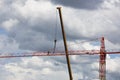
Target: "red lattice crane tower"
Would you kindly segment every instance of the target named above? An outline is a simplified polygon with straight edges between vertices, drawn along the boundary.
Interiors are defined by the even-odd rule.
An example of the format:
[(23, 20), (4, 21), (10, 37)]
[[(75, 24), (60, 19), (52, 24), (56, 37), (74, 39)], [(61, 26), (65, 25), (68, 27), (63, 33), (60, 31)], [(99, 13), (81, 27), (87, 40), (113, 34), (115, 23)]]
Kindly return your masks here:
[(107, 52), (105, 49), (105, 44), (104, 37), (101, 37), (101, 41), (100, 39), (101, 45), (100, 50), (99, 63), (99, 76), (100, 80), (106, 80), (106, 54), (120, 54), (120, 51), (115, 51)]
[(99, 76), (100, 80), (106, 80), (106, 55), (105, 48), (104, 37), (102, 37), (101, 40), (100, 55), (99, 59), (100, 57), (99, 64)]

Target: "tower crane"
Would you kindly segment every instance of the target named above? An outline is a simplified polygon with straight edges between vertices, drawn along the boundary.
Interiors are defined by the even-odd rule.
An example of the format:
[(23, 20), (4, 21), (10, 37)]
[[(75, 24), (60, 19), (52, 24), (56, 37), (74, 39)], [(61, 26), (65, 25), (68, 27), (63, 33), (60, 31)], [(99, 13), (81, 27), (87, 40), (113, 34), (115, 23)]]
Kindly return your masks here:
[[(100, 39), (101, 45), (100, 50), (72, 50), (68, 51), (68, 55), (70, 56), (75, 55), (99, 55), (99, 79), (102, 80), (106, 80), (106, 55), (109, 54), (120, 54), (120, 51), (119, 50), (115, 51), (107, 51), (105, 50), (105, 46), (104, 37), (100, 37), (102, 38)], [(12, 58), (21, 57), (25, 57), (40, 56), (65, 56), (66, 55), (64, 51), (57, 52), (53, 53), (54, 52), (49, 52), (45, 51), (47, 52), (33, 52), (19, 53), (0, 53), (0, 58)]]
[[(120, 53), (119, 49), (118, 51), (106, 51), (105, 46), (105, 42), (104, 37), (101, 37), (100, 40), (101, 46), (100, 44), (100, 49), (98, 50), (69, 50), (71, 51), (67, 50), (59, 52), (47, 52), (49, 51), (43, 52), (33, 52), (19, 53), (0, 53), (0, 58), (12, 58), (21, 57), (25, 57), (40, 56), (66, 56), (66, 57), (68, 60), (69, 65), (67, 66), (70, 66), (69, 57), (69, 56), (76, 55), (99, 55), (99, 79), (102, 80), (106, 80), (106, 55), (109, 54), (120, 54)], [(73, 80), (72, 77), (71, 73), (70, 76), (70, 80)]]

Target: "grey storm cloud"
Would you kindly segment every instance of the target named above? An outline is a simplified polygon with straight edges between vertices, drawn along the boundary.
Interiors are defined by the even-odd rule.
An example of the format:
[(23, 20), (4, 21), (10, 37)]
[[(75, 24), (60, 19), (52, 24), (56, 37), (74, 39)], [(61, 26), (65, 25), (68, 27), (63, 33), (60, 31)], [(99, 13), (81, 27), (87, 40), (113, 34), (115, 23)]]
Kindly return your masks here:
[[(21, 49), (33, 50), (34, 52), (34, 50), (37, 51), (45, 51), (53, 49), (55, 36), (55, 27), (54, 20), (49, 21), (47, 20), (44, 21), (44, 20), (38, 18), (36, 22), (36, 20), (32, 22), (29, 20), (27, 21), (23, 19), (24, 20), (20, 21), (18, 25), (16, 26), (18, 27), (14, 27), (9, 33), (8, 36), (14, 39), (20, 44), (19, 47)], [(58, 45), (62, 42), (61, 41), (62, 37), (61, 35), (61, 31), (60, 26), (58, 31), (57, 29), (57, 36), (56, 34)], [(60, 40), (60, 43), (59, 42)]]
[[(19, 44), (19, 48), (22, 50), (44, 51), (48, 50), (52, 48), (53, 48), (54, 37), (56, 22), (55, 17), (56, 15), (54, 11), (56, 10), (56, 5), (60, 4), (61, 6), (62, 4), (65, 9), (65, 11), (63, 8), (63, 15), (66, 29), (65, 27), (68, 41), (73, 41), (83, 39), (87, 39), (99, 37), (99, 36), (104, 35), (111, 40), (117, 43), (120, 43), (118, 37), (120, 35), (119, 30), (120, 30), (119, 25), (119, 21), (120, 17), (119, 12), (119, 7), (117, 2), (117, 9), (115, 5), (112, 5), (112, 8), (109, 8), (111, 4), (107, 3), (108, 4), (109, 4), (106, 9), (106, 7), (101, 8), (101, 4), (103, 4), (103, 0), (68, 0), (61, 1), (55, 0), (51, 0), (51, 3), (49, 0), (43, 1), (45, 0), (9, 0), (7, 3), (7, 0), (3, 4), (2, 8), (0, 7), (1, 12), (0, 13), (0, 26), (5, 29), (8, 33), (7, 37), (13, 40), (14, 40)], [(37, 80), (41, 79), (39, 75), (43, 75), (39, 71), (36, 75), (34, 72), (43, 70), (44, 73), (44, 67), (50, 69), (55, 72), (55, 76), (53, 74), (47, 76), (51, 79), (52, 80), (57, 80), (56, 79), (52, 79), (56, 76), (57, 72), (62, 71), (67, 71), (65, 58), (51, 57), (47, 57), (42, 59), (44, 60), (42, 61), (41, 61), (37, 58), (35, 62), (35, 58), (31, 59), (30, 57), (27, 61), (27, 59), (11, 61), (13, 63), (5, 63), (5, 65), (0, 65), (2, 68), (0, 71), (6, 73), (0, 73), (0, 76), (5, 76), (1, 78), (4, 80), (8, 80), (5, 75), (12, 75), (19, 78), (20, 73), (24, 75), (24, 73), (28, 75), (29, 74), (34, 74), (36, 77), (32, 80)], [(84, 57), (77, 56), (79, 57), (72, 58), (70, 59), (72, 64), (73, 72), (78, 75), (82, 74), (84, 78), (84, 80), (92, 80), (96, 78), (98, 78), (98, 67), (95, 67), (100, 64), (95, 65), (94, 62), (100, 62), (98, 61), (94, 61), (99, 58), (95, 56), (91, 57)], [(61, 33), (60, 24), (56, 24), (59, 26), (57, 32), (57, 37), (58, 41), (57, 45), (61, 47), (62, 46), (63, 46)], [(112, 73), (108, 74), (109, 80), (113, 79), (114, 80), (120, 80), (115, 77), (119, 78), (119, 72), (114, 72)], [(15, 69), (15, 65), (20, 71), (20, 72), (14, 72), (14, 70), (6, 71), (7, 68), (7, 70), (11, 69)], [(46, 78), (47, 75), (44, 74), (45, 78), (45, 79), (42, 80), (48, 80)], [(26, 77), (25, 79), (21, 79), (21, 80), (25, 80), (29, 78)], [(9, 47), (13, 47), (12, 43)], [(32, 79), (32, 75), (29, 75), (31, 79)], [(96, 9), (100, 7), (101, 9), (100, 10)], [(29, 70), (33, 70), (29, 72), (26, 71)], [(7, 41), (9, 42), (8, 44), (12, 42)], [(42, 62), (42, 65), (38, 65), (41, 64)], [(59, 74), (62, 75), (62, 73)], [(50, 76), (53, 75), (53, 77)], [(22, 78), (21, 75), (20, 78)], [(78, 79), (82, 79), (83, 80), (83, 78)], [(51, 65), (53, 66), (48, 66)], [(22, 73), (21, 70), (23, 71)]]
[[(3, 7), (1, 10), (0, 17), (2, 18), (0, 21), (1, 24), (5, 22), (6, 21), (14, 20), (17, 21), (16, 25), (12, 25), (14, 26), (8, 32), (9, 37), (11, 37), (16, 40), (17, 43), (19, 43), (19, 47), (22, 49), (35, 50), (39, 51), (53, 48), (53, 45), (55, 36), (56, 18), (55, 20), (56, 15), (55, 12), (55, 8), (57, 3), (59, 4), (60, 3), (66, 5), (73, 5), (74, 8), (77, 8), (74, 6), (82, 4), (80, 5), (81, 9), (79, 10), (67, 8), (63, 13), (64, 20), (66, 33), (67, 35), (67, 40), (69, 41), (73, 41), (83, 39), (87, 39), (99, 37), (102, 35), (115, 42), (119, 43), (119, 39), (116, 37), (118, 37), (120, 33), (119, 32), (119, 12), (116, 7), (115, 10), (115, 12), (113, 14), (113, 9), (107, 9), (107, 10), (103, 8), (103, 9), (91, 11), (89, 10), (81, 10), (83, 4), (83, 9), (88, 8), (88, 9), (94, 6), (94, 7), (97, 6), (103, 2), (102, 0), (87, 0), (85, 1), (81, 0), (75, 1), (69, 0), (71, 1), (66, 0), (62, 2), (62, 1), (55, 0), (51, 0), (52, 4), (50, 1), (33, 0), (19, 1), (13, 1), (9, 0), (9, 2), (6, 2), (6, 0)], [(58, 24), (57, 25), (57, 34), (58, 44), (62, 45), (61, 44), (62, 40), (60, 24)], [(115, 34), (111, 34), (115, 36), (113, 36), (109, 35), (112, 33), (117, 33)], [(42, 8), (46, 5), (49, 7)], [(111, 27), (108, 31), (109, 26), (111, 26)], [(42, 3), (45, 4), (45, 5), (42, 5)], [(52, 3), (56, 3), (53, 5)], [(11, 5), (9, 4), (10, 2), (11, 4)], [(91, 6), (91, 7), (89, 6), (90, 4)], [(59, 23), (59, 19), (58, 22)]]
[(59, 0), (50, 0), (55, 4), (61, 4), (62, 5), (71, 7), (81, 9), (89, 9), (87, 10), (91, 9), (89, 10), (93, 9), (97, 9), (101, 4), (102, 2), (103, 4), (104, 0), (61, 0), (63, 1)]
[[(43, 6), (39, 6), (45, 1), (33, 1), (35, 0), (27, 1), (13, 1), (9, 0), (8, 3), (6, 0), (4, 4), (5, 8), (6, 9), (1, 9), (1, 11), (0, 16), (2, 17), (1, 22), (1, 24), (5, 21), (12, 19), (13, 20), (17, 20), (18, 22), (18, 24), (11, 28), (8, 35), (14, 39), (21, 45), (18, 46), (22, 49), (36, 50), (38, 51), (42, 50), (49, 49), (53, 48), (53, 44), (55, 36), (55, 30), (56, 22), (55, 18), (56, 14), (54, 13), (55, 9), (56, 8), (51, 8), (50, 10), (46, 10), (46, 13), (44, 10), (44, 8), (42, 9)], [(114, 41), (114, 40), (118, 42), (117, 36), (119, 36), (119, 32), (117, 32), (116, 36), (110, 37), (112, 36), (108, 34), (114, 31), (114, 26), (119, 26), (118, 19), (116, 16), (113, 20), (112, 20), (113, 16), (112, 18), (113, 15), (110, 15), (110, 20), (111, 20), (115, 23), (113, 24), (112, 24), (111, 32), (109, 31), (105, 31), (111, 23), (109, 24), (110, 21), (108, 19), (109, 19), (109, 15), (105, 14), (106, 15), (104, 18), (104, 14), (100, 14), (98, 14), (103, 12), (99, 11), (96, 14), (97, 10), (94, 14), (94, 11), (92, 12), (87, 11), (83, 12), (81, 12), (81, 10), (74, 11), (74, 9), (70, 11), (70, 14), (64, 12), (63, 14), (65, 26), (67, 37), (68, 40), (71, 41), (82, 39), (87, 39), (100, 36), (104, 34), (105, 34), (105, 36)], [(51, 2), (66, 5), (71, 5), (75, 8), (79, 5), (80, 5), (79, 8), (84, 9), (91, 8), (91, 9), (96, 6), (97, 6), (103, 2), (102, 0), (87, 0), (85, 1), (81, 0), (75, 1), (69, 0), (71, 1), (66, 0), (62, 2), (63, 1), (55, 0), (51, 0)], [(60, 24), (57, 24), (57, 36), (58, 42), (62, 41)], [(101, 23), (104, 20), (107, 22), (102, 24)], [(92, 28), (88, 29), (88, 27), (90, 24)], [(55, 5), (50, 4), (50, 6), (55, 7)], [(33, 8), (29, 6), (33, 6), (34, 7), (33, 11), (32, 9)], [(103, 30), (101, 26), (105, 27), (104, 28)], [(8, 12), (12, 12), (10, 13), (8, 15)], [(86, 13), (91, 13), (89, 14), (84, 14)], [(102, 30), (104, 31), (102, 34)], [(43, 14), (42, 11), (44, 11), (44, 12)], [(41, 8), (39, 9), (37, 7)], [(117, 15), (118, 11), (117, 13), (115, 15)], [(101, 31), (101, 32), (99, 31), (100, 29)], [(98, 16), (100, 15), (100, 17)], [(72, 18), (73, 20), (71, 20)], [(94, 19), (92, 20), (90, 19)], [(8, 4), (10, 5), (7, 5)], [(89, 6), (90, 5), (92, 6)], [(74, 12), (76, 13), (73, 13)], [(67, 16), (64, 16), (65, 15)], [(6, 17), (3, 17), (4, 16)], [(94, 20), (95, 19), (95, 22)], [(74, 21), (74, 24), (73, 22)], [(97, 25), (98, 24), (100, 25)], [(96, 27), (97, 26), (99, 27)], [(114, 37), (116, 38), (113, 38)]]

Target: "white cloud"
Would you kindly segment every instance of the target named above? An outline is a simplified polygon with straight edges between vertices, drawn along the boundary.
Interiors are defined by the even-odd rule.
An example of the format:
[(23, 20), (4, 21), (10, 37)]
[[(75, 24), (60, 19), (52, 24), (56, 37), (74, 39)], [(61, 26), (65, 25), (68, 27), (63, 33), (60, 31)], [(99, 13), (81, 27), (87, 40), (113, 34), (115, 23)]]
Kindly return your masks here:
[(88, 41), (81, 41), (77, 40), (77, 41), (72, 42), (74, 41), (68, 42), (68, 46), (69, 50), (100, 50), (100, 41), (99, 40), (97, 41), (92, 41), (94, 42), (90, 41), (92, 42)]
[[(28, 79), (32, 80), (33, 79), (37, 80), (41, 79), (45, 80), (49, 79), (50, 80), (57, 80), (55, 79), (59, 80), (64, 79), (68, 80), (69, 76), (68, 75), (67, 66), (65, 66), (63, 65), (67, 65), (65, 64), (59, 64), (59, 62), (55, 61), (53, 60), (55, 59), (48, 58), (48, 56), (46, 61), (44, 58), (33, 57), (31, 58), (22, 58), (22, 61), (17, 61), (17, 58), (16, 61), (8, 63), (4, 65), (1, 66), (5, 67), (5, 68), (7, 72), (5, 73), (9, 73), (7, 79), (3, 79), (6, 80), (10, 78), (13, 80), (14, 80), (14, 78), (18, 80), (22, 80), (20, 79), (24, 80)], [(79, 79), (83, 79), (88, 80), (90, 75), (86, 72), (89, 71), (91, 69), (90, 67), (91, 65), (85, 63), (84, 65), (86, 65), (86, 67), (85, 66), (83, 67), (83, 65), (78, 62), (77, 64), (71, 66), (74, 68), (72, 68), (73, 74), (73, 79), (77, 80)], [(94, 74), (93, 80), (94, 79), (98, 77), (95, 77), (97, 74), (93, 73), (95, 72), (93, 71), (92, 73), (95, 74), (95, 76)], [(63, 66), (65, 67), (62, 69), (60, 69), (61, 66)], [(85, 60), (83, 59), (79, 59), (78, 61)], [(55, 63), (56, 62), (60, 65), (55, 65)], [(84, 69), (84, 68), (87, 68), (87, 71)], [(48, 65), (50, 66), (45, 66)], [(80, 58), (79, 56), (78, 58)], [(49, 64), (48, 62), (49, 60)], [(77, 73), (76, 71), (77, 69)], [(33, 66), (34, 65), (36, 66)], [(80, 71), (82, 72), (79, 72)], [(92, 77), (91, 79), (92, 80)]]
[(99, 50), (100, 49), (100, 45), (93, 45), (89, 43), (85, 43), (83, 46), (85, 49), (90, 50)]
[(120, 68), (119, 64), (120, 58), (116, 57), (117, 58), (111, 58), (107, 59), (107, 71), (110, 72), (120, 72), (118, 69)]
[[(36, 74), (37, 71), (35, 71), (31, 69), (26, 69), (19, 66), (18, 65), (17, 63), (10, 63), (10, 64), (6, 64), (5, 67), (7, 71), (14, 75), (9, 75), (9, 77), (7, 77), (8, 79), (11, 78), (12, 80), (14, 80), (15, 77), (17, 80), (21, 80), (22, 79), (22, 80), (25, 80), (25, 79), (33, 79), (35, 77), (34, 74)], [(30, 74), (30, 73), (33, 73), (33, 75)], [(29, 76), (28, 74), (30, 74)], [(28, 77), (26, 78), (26, 76)], [(28, 76), (27, 75), (28, 75)]]
[(4, 2), (0, 1), (0, 9), (2, 7), (3, 3)]
[[(51, 3), (49, 2), (51, 1), (44, 1), (42, 0), (38, 1), (32, 0), (28, 0), (24, 2), (26, 3), (23, 5), (22, 5), (18, 3), (17, 2), (13, 4), (13, 6), (16, 10), (19, 14), (20, 12), (20, 16), (21, 15), (26, 19), (30, 19), (41, 18), (45, 20), (50, 18), (49, 17), (51, 18), (51, 15), (50, 17), (52, 10), (50, 9), (55, 9)], [(51, 13), (48, 15), (46, 15), (46, 13)]]
[(114, 50), (112, 51), (119, 50), (120, 48), (120, 44), (116, 43), (117, 44), (110, 42), (112, 41), (110, 41), (106, 39), (105, 40), (105, 46), (106, 50), (112, 50), (110, 51)]
[[(54, 6), (51, 1), (42, 1), (28, 0), (23, 3), (25, 4), (21, 4), (20, 1), (16, 1), (12, 4), (12, 8), (14, 8), (17, 15), (19, 15), (19, 17), (17, 17), (20, 25), (18, 25), (9, 33), (15, 36), (11, 36), (19, 43), (20, 43), (20, 48), (22, 49), (41, 50), (40, 44), (43, 47), (52, 47), (51, 44), (54, 37), (53, 36), (54, 27), (52, 27), (57, 25), (55, 25), (56, 20), (55, 19), (56, 15), (55, 10), (56, 12), (56, 7), (55, 3)], [(115, 7), (113, 8), (107, 9), (99, 7), (101, 8), (94, 10), (74, 9), (76, 8), (64, 7), (63, 5), (63, 11), (62, 9), (63, 15), (63, 17), (67, 35), (70, 39), (73, 39), (73, 44), (75, 39), (87, 38), (91, 38), (104, 36), (110, 38), (108, 39), (112, 39), (110, 34), (113, 33), (117, 32), (116, 34), (112, 34), (112, 36), (116, 36), (119, 35), (119, 13), (119, 9)], [(61, 30), (59, 27), (58, 33), (59, 31), (58, 36), (59, 38), (58, 43), (62, 38), (60, 35)], [(50, 46), (45, 46), (47, 45), (42, 43), (48, 43), (46, 44)], [(116, 17), (117, 15), (118, 17)], [(34, 44), (34, 48), (33, 46)], [(86, 46), (88, 46), (87, 44)], [(18, 31), (19, 30), (21, 31)], [(40, 36), (42, 37), (39, 37)]]
[[(46, 67), (45, 66), (45, 65), (49, 65), (49, 64), (48, 62), (44, 62), (42, 58), (34, 57), (30, 58), (27, 59), (27, 58), (22, 59), (22, 62), (14, 62), (6, 64), (5, 65), (6, 70), (10, 73), (13, 75), (11, 75), (9, 74), (6, 80), (10, 78), (13, 80), (14, 80), (14, 78), (18, 80), (22, 80), (20, 79), (24, 80), (28, 79), (32, 80), (33, 79), (37, 80), (41, 79), (45, 80), (49, 79), (50, 80), (57, 80), (55, 79), (59, 80), (64, 79), (68, 79), (67, 75), (68, 76), (66, 72), (62, 70), (58, 70), (56, 71), (50, 68), (50, 66)], [(34, 63), (34, 62), (38, 62), (40, 63), (36, 64), (37, 65), (33, 67), (35, 67), (40, 66), (38, 67), (42, 67), (37, 69), (30, 67), (35, 64)], [(27, 65), (26, 66), (25, 68), (24, 62), (25, 63), (26, 63), (26, 59), (28, 61)], [(55, 66), (51, 66), (54, 67), (55, 69)]]
[(112, 8), (116, 8), (114, 7), (119, 6), (120, 0), (105, 0), (103, 5), (101, 6), (104, 8), (109, 8), (107, 9)]
[(12, 27), (14, 27), (18, 24), (18, 20), (16, 19), (10, 19), (8, 20), (3, 22), (2, 24), (3, 28), (4, 28), (8, 31), (10, 31)]
[[(85, 10), (82, 10), (68, 9), (68, 8), (64, 10), (68, 10), (67, 11), (63, 11), (65, 15), (64, 14), (64, 19), (66, 20), (64, 20), (67, 26), (67, 32), (70, 34), (68, 35), (74, 35), (79, 36), (81, 35), (87, 37), (96, 37), (97, 34), (97, 38), (99, 36), (107, 35), (118, 30), (119, 28), (115, 23), (118, 19), (119, 21), (119, 15), (118, 12), (119, 14), (119, 9), (112, 8), (110, 9), (100, 9), (91, 11), (87, 10), (89, 11)], [(111, 16), (118, 16), (118, 17), (111, 18), (113, 17)], [(73, 32), (71, 33), (68, 32)], [(108, 29), (109, 27), (109, 31)]]
[[(5, 36), (0, 37), (1, 39), (0, 45), (1, 52), (7, 51), (8, 52), (12, 52), (10, 51), (16, 52), (20, 47), (21, 49), (38, 50), (45, 49), (49, 49), (45, 47), (47, 47), (51, 48), (52, 41), (53, 35), (53, 24), (55, 24), (55, 13), (56, 7), (55, 9), (55, 4), (53, 5), (49, 0), (45, 1), (41, 0), (29, 0), (23, 1), (17, 0), (12, 3), (8, 10), (12, 10), (16, 14), (9, 15), (9, 13), (6, 8), (2, 11), (7, 14), (6, 18), (1, 16), (5, 16), (0, 14), (0, 17), (4, 18), (3, 19), (3, 22), (1, 19), (0, 21), (6, 30), (10, 30), (10, 34), (9, 37), (3, 37)], [(77, 9), (63, 6), (63, 17), (66, 30), (68, 39), (73, 39), (69, 42), (75, 45), (70, 48), (75, 49), (99, 49), (99, 48), (96, 44), (86, 43), (82, 44), (82, 46), (78, 45), (77, 46), (77, 41), (74, 39), (89, 38), (100, 37), (101, 35), (109, 38), (110, 39), (114, 40), (114, 36), (118, 37), (115, 39), (118, 39), (119, 31), (119, 22), (120, 14), (119, 7), (113, 6), (107, 2), (107, 8), (110, 8), (108, 9), (107, 10), (104, 2), (103, 6), (98, 9), (92, 10)], [(15, 60), (17, 61), (5, 63), (4, 65), (1, 65), (1, 67), (6, 69), (0, 70), (1, 71), (5, 73), (0, 73), (0, 75), (4, 75), (4, 77), (2, 80), (16, 79), (19, 80), (48, 80), (46, 79), (53, 80), (67, 80), (68, 78), (68, 74), (66, 64), (65, 57), (57, 57), (43, 58), (34, 57), (30, 58), (20, 58), (20, 61)], [(95, 80), (98, 78), (98, 67), (99, 63), (95, 61), (95, 60), (99, 58), (93, 55), (89, 57), (87, 56), (72, 56), (71, 59), (72, 67), (74, 78), (74, 79)], [(118, 63), (119, 59), (113, 60), (109, 58), (108, 65), (110, 66), (111, 62), (114, 66), (111, 68), (109, 66), (108, 71), (115, 72), (119, 67)], [(113, 42), (107, 41), (106, 43), (113, 47), (119, 47), (119, 44), (114, 44)], [(62, 39), (59, 34), (59, 36), (58, 45), (61, 46), (62, 40), (61, 42)], [(7, 77), (3, 74), (7, 74), (8, 76)], [(110, 3), (114, 4), (114, 1)], [(13, 40), (9, 42), (9, 39)], [(14, 16), (14, 18), (10, 18)], [(57, 32), (61, 32), (60, 30)], [(60, 49), (59, 46), (58, 49)], [(118, 42), (119, 43), (119, 39)]]

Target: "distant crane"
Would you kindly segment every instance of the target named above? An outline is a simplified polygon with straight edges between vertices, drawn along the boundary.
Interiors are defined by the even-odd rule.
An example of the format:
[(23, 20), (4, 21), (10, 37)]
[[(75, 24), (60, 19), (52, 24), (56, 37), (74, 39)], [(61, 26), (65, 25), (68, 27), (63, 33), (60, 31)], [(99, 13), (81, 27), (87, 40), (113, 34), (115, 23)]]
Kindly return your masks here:
[[(101, 37), (100, 42), (101, 40), (101, 45), (100, 50), (77, 50), (73, 51), (75, 50), (68, 51), (68, 55), (72, 55), (70, 56), (75, 55), (99, 55), (100, 56), (99, 61), (99, 76), (100, 80), (106, 80), (106, 54), (120, 54), (120, 51), (119, 50), (115, 51), (111, 51), (107, 52), (105, 49), (105, 46), (104, 37)], [(0, 58), (10, 58), (21, 57), (25, 57), (40, 56), (65, 56), (66, 55), (64, 51), (52, 53), (53, 52), (49, 52), (45, 51), (47, 52), (34, 52), (20, 53), (0, 53)]]
[[(0, 53), (0, 58), (10, 58), (21, 57), (25, 57), (40, 56), (65, 56), (66, 54), (67, 63), (69, 64), (68, 67), (69, 69), (67, 70), (70, 70), (69, 74), (70, 78), (70, 80), (73, 80), (71, 72), (70, 64), (69, 57), (69, 55), (95, 55), (95, 54), (99, 55), (99, 79), (102, 80), (106, 80), (106, 54), (120, 54), (120, 53), (119, 49), (118, 51), (106, 51), (105, 48), (105, 44), (104, 37), (101, 37), (100, 40), (101, 43), (100, 50), (72, 50), (70, 51), (66, 49), (68, 48), (65, 48), (65, 51), (59, 52), (48, 52), (50, 51), (42, 52), (34, 52), (20, 53)], [(68, 44), (64, 43), (66, 47), (68, 46), (66, 45)], [(59, 6), (58, 9), (60, 9)], [(63, 26), (63, 23), (62, 24)]]

